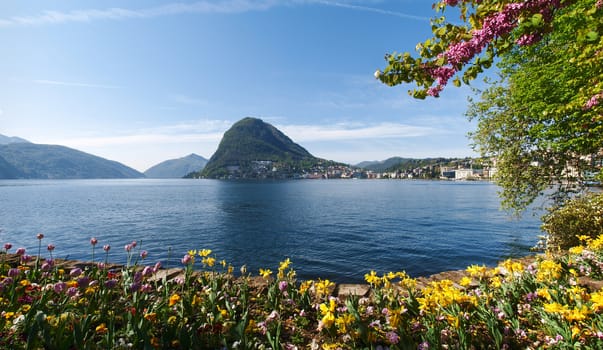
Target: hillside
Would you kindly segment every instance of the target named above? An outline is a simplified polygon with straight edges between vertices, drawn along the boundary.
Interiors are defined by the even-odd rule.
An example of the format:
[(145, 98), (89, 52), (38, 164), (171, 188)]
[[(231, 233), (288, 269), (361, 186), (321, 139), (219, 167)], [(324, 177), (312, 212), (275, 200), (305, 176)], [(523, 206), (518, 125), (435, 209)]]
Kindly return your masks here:
[(18, 137), (11, 137), (0, 134), (0, 145), (14, 143), (28, 143), (30, 142), (26, 140)]
[(273, 126), (255, 118), (244, 118), (232, 126), (224, 135), (216, 152), (212, 156), (202, 172), (190, 175), (211, 178), (238, 177), (245, 178), (270, 177), (270, 173), (278, 173), (285, 177), (284, 173), (300, 172), (324, 160), (315, 157), (301, 146), (295, 143), (287, 136)]
[(54, 145), (47, 145), (19, 142), (0, 145), (0, 178), (50, 179), (79, 179), (102, 178), (138, 178), (145, 176), (141, 173), (120, 163), (62, 146)]
[(198, 172), (204, 168), (208, 161), (207, 159), (196, 154), (190, 154), (188, 156), (176, 159), (170, 159), (153, 166), (144, 172), (144, 175), (149, 178), (181, 178), (193, 172)]

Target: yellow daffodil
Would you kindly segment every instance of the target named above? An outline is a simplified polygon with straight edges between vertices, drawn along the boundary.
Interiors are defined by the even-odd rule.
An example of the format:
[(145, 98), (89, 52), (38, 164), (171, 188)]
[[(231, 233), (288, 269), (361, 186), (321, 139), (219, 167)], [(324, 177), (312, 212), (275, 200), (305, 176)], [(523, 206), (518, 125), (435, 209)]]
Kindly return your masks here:
[(180, 295), (176, 293), (175, 293), (170, 296), (168, 304), (170, 306), (172, 306), (179, 302), (181, 299)]
[(260, 275), (265, 279), (269, 278), (272, 274), (272, 271), (269, 269), (264, 269), (260, 268), (259, 271)]
[(208, 257), (212, 252), (212, 250), (210, 249), (204, 249), (200, 251), (199, 252), (199, 256), (204, 257)]

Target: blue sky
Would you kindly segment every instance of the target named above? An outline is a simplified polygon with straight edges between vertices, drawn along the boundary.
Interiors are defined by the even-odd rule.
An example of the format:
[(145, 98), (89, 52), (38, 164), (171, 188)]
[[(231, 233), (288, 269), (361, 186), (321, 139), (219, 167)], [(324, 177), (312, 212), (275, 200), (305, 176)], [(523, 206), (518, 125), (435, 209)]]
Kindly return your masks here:
[(385, 67), (385, 53), (414, 51), (416, 44), (430, 36), (429, 19), (433, 14), (430, 0), (209, 0), (182, 2), (137, 0), (125, 1), (7, 1), (0, 4), (0, 40), (3, 55), (0, 67), (0, 134), (18, 136), (36, 143), (60, 144), (118, 161), (142, 171), (161, 161), (196, 153), (209, 158), (216, 149), (223, 134), (233, 123), (247, 116), (260, 118), (274, 125), (316, 156), (353, 164), (367, 160), (383, 160), (390, 157), (474, 156), (466, 135), (474, 126), (464, 117), (469, 89), (449, 87), (439, 99), (415, 100), (406, 94), (409, 86), (388, 87), (375, 80), (373, 71)]

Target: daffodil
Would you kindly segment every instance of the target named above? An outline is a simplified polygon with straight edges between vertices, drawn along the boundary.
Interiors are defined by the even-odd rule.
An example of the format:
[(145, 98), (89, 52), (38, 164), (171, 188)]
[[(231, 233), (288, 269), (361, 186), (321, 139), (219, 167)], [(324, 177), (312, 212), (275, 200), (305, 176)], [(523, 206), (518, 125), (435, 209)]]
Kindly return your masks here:
[(260, 275), (265, 279), (269, 278), (272, 274), (272, 271), (269, 269), (264, 269), (260, 268), (259, 271)]
[(176, 293), (175, 293), (170, 296), (168, 304), (170, 306), (172, 306), (179, 302), (181, 299), (180, 295)]

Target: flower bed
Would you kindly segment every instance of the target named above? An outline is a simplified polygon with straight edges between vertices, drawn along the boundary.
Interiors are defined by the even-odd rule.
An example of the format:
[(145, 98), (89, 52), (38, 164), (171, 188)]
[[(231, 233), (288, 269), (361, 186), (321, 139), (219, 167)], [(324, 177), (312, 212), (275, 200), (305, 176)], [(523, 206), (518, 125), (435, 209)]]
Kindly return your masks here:
[[(21, 248), (11, 252), (12, 246), (6, 243), (0, 257), (0, 348), (95, 349), (232, 349), (339, 349), (379, 348), (408, 349), (591, 348), (603, 348), (603, 291), (599, 290), (603, 264), (603, 236), (595, 240), (583, 238), (583, 245), (571, 249), (561, 257), (541, 256), (527, 266), (516, 261), (505, 261), (495, 268), (474, 265), (467, 268), (465, 276), (456, 283), (446, 279), (433, 281), (419, 287), (416, 280), (401, 272), (391, 272), (380, 275), (372, 271), (365, 276), (372, 289), (367, 296), (334, 296), (334, 284), (327, 280), (298, 281), (288, 258), (274, 270), (262, 269), (254, 276), (243, 269), (237, 278), (233, 273), (233, 267), (207, 250), (188, 251), (182, 259), (183, 268), (169, 273), (158, 264), (146, 265), (147, 252), (138, 250), (136, 241), (126, 245), (127, 264), (120, 267), (109, 265), (107, 261), (95, 262), (94, 252), (91, 263), (78, 265), (61, 265), (51, 257), (54, 246), (48, 245), (49, 258), (31, 257)], [(94, 249), (98, 242), (94, 238), (91, 242)], [(39, 234), (40, 247), (44, 236)]]

